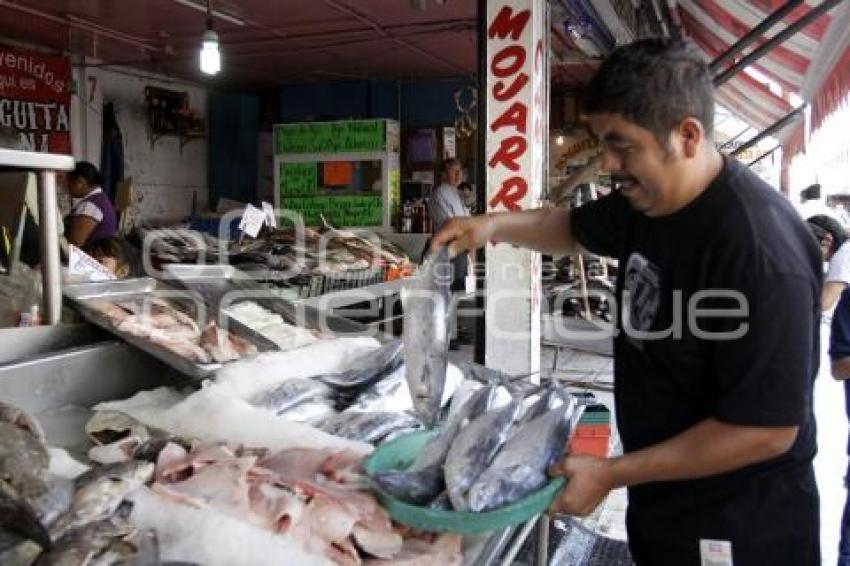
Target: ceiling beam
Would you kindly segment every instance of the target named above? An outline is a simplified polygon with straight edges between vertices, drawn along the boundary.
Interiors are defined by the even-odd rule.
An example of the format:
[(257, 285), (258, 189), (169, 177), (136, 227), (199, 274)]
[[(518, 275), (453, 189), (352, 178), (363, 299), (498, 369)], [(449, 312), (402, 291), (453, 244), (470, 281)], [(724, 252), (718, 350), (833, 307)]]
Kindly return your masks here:
[(145, 40), (108, 27), (93, 23), (73, 15), (62, 17), (25, 5), (7, 0), (0, 0), (0, 7), (6, 8), (30, 15), (54, 23), (72, 28), (80, 29), (94, 34), (112, 39), (152, 53), (160, 49), (152, 45)]
[(334, 0), (325, 0), (325, 4), (336, 10), (351, 16), (372, 28), (381, 36), (390, 39), (396, 43), (464, 74), (466, 74), (466, 70), (455, 63), (447, 59), (430, 52), (404, 39), (396, 37), (388, 32), (383, 28), (377, 22), (353, 9)]

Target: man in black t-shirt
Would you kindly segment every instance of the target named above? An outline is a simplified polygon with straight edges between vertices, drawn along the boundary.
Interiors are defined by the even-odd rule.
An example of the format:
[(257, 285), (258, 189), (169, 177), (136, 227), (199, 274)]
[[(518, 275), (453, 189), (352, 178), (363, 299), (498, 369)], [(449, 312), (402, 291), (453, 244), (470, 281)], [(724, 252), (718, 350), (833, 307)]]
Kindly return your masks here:
[(551, 471), (569, 480), (553, 504), (553, 511), (581, 515), (591, 512), (613, 488), (628, 486), (627, 528), (632, 556), (639, 565), (819, 565), (819, 501), (811, 462), (816, 450), (811, 388), (818, 368), (821, 262), (818, 245), (789, 202), (744, 166), (714, 149), (712, 128), (714, 103), (711, 77), (703, 60), (684, 44), (652, 39), (616, 49), (593, 78), (585, 109), (589, 126), (600, 141), (602, 169), (611, 173), (616, 189), (609, 195), (572, 211), (555, 208), (499, 214), (452, 221), (434, 238), (433, 246), (449, 245), (451, 253), (480, 247), (489, 241), (508, 242), (555, 255), (583, 250), (619, 259), (617, 333), (615, 343), (615, 403), (624, 456), (607, 459), (569, 455)]

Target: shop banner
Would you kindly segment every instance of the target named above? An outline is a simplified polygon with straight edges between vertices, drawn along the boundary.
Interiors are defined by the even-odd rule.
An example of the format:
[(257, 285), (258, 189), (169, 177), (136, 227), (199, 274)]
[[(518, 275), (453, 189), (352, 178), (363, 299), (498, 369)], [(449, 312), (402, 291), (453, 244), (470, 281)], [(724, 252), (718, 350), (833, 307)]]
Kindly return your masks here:
[(0, 48), (0, 126), (10, 128), (18, 133), (23, 150), (67, 154), (71, 154), (70, 121), (70, 87), (71, 67), (68, 57), (48, 56), (15, 49)]

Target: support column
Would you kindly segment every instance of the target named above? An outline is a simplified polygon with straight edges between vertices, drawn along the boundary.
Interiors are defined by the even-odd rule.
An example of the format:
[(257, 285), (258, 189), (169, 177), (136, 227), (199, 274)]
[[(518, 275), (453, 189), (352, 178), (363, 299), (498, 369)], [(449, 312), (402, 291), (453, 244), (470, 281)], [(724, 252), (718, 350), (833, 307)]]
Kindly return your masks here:
[[(485, 160), (487, 207), (488, 212), (520, 211), (539, 207), (544, 183), (548, 137), (548, 101), (549, 79), (548, 6), (546, 0), (491, 0), (487, 2), (486, 55), (487, 59), (486, 102), (487, 128), (479, 134), (486, 136)], [(539, 371), (540, 353), (541, 258), (539, 254), (507, 245), (489, 243), (486, 249), (486, 365), (516, 375), (533, 374)]]

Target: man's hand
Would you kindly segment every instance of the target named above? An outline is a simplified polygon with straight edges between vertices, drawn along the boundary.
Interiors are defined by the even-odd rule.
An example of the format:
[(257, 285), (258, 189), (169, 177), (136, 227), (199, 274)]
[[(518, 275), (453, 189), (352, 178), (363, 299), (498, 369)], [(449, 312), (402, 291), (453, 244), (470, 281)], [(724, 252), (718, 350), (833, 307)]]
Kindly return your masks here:
[(587, 516), (603, 501), (610, 491), (616, 487), (610, 472), (609, 460), (584, 455), (566, 456), (561, 462), (550, 467), (549, 475), (563, 475), (567, 481), (566, 485), (558, 494), (549, 509), (549, 514), (562, 513), (580, 517)]
[(441, 246), (447, 245), (450, 257), (454, 257), (465, 251), (471, 251), (484, 246), (492, 237), (494, 229), (491, 215), (482, 215), (472, 217), (454, 218), (448, 221), (438, 233), (432, 238), (431, 251), (435, 251)]

